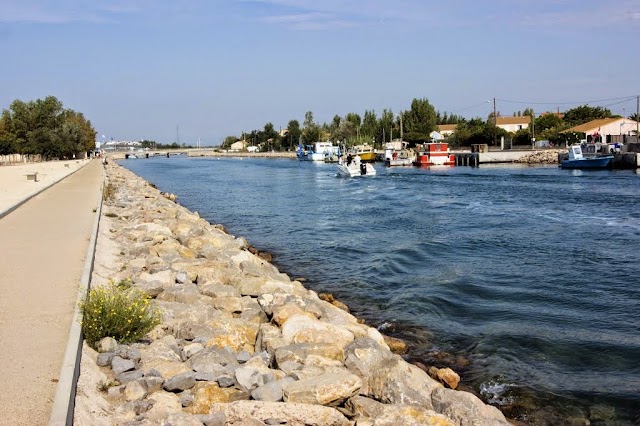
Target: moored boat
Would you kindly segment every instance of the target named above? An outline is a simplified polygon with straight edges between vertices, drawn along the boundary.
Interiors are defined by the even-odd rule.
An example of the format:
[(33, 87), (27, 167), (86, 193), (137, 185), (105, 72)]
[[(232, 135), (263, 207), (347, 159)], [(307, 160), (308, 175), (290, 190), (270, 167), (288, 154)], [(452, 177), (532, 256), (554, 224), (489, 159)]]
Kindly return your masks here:
[(414, 161), (414, 165), (419, 166), (451, 166), (455, 165), (455, 156), (449, 153), (448, 143), (438, 142), (426, 143), (418, 146), (418, 151), (416, 155), (416, 160)]
[(612, 155), (590, 156), (586, 156), (583, 154), (581, 146), (576, 144), (571, 146), (569, 152), (569, 158), (561, 162), (560, 167), (564, 169), (605, 169), (611, 167), (614, 156)]
[(337, 146), (333, 146), (332, 142), (326, 141), (328, 142), (316, 142), (315, 144), (306, 146), (300, 145), (296, 148), (296, 155), (299, 160), (304, 161), (324, 161), (328, 158), (337, 158), (340, 154), (340, 148)]
[(375, 151), (373, 147), (365, 143), (365, 144), (353, 146), (352, 150), (353, 156), (360, 156), (361, 161), (366, 162), (375, 162), (376, 155)]
[(386, 144), (384, 152), (384, 162), (387, 167), (404, 166), (412, 166), (416, 158), (415, 150), (407, 148), (408, 142), (391, 142)]

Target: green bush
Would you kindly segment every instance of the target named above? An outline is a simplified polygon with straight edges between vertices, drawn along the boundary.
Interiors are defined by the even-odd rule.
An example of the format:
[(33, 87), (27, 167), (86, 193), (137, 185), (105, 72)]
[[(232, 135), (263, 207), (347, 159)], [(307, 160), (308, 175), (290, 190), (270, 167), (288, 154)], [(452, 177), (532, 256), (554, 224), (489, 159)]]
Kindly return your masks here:
[(149, 296), (139, 289), (131, 287), (131, 280), (123, 280), (118, 283), (112, 282), (108, 285), (91, 289), (86, 298), (80, 305), (84, 338), (90, 346), (95, 348), (98, 341), (105, 337), (112, 337), (120, 343), (131, 343), (143, 337), (157, 325), (161, 322), (161, 313), (156, 307), (152, 306)]

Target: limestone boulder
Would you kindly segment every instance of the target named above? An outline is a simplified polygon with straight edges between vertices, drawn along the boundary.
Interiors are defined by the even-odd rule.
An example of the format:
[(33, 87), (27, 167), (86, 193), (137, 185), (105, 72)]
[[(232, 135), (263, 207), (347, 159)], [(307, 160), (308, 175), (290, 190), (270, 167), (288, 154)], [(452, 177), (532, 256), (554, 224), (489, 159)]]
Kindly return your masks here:
[(228, 404), (214, 404), (211, 408), (211, 412), (224, 412), (227, 424), (243, 424), (240, 422), (252, 420), (261, 422), (263, 424), (274, 424), (273, 422), (277, 420), (279, 424), (285, 424), (289, 426), (349, 426), (353, 424), (337, 410), (330, 407), (324, 407), (319, 405), (258, 401), (238, 401)]
[(228, 350), (215, 347), (206, 348), (193, 355), (186, 363), (187, 366), (194, 371), (204, 373), (212, 372), (212, 373), (221, 371), (213, 367), (218, 365), (223, 366), (232, 366), (234, 369), (239, 366), (234, 353)]
[(214, 347), (223, 348), (228, 347), (237, 352), (241, 350), (245, 350), (251, 353), (255, 350), (256, 339), (259, 327), (257, 324), (244, 321), (240, 319), (233, 318), (227, 319), (221, 318), (210, 323), (214, 330), (214, 334), (210, 340), (206, 343), (206, 347)]
[(349, 398), (358, 393), (362, 384), (361, 380), (357, 375), (346, 373), (348, 374), (326, 374), (308, 379), (288, 383), (283, 386), (284, 401), (289, 402), (336, 406), (341, 404)]
[(456, 426), (456, 424), (445, 416), (416, 405), (394, 404), (384, 404), (372, 399), (360, 396), (354, 396), (345, 403), (345, 407), (356, 416), (358, 424), (365, 423), (369, 421), (371, 425), (378, 426), (417, 425), (448, 426)]
[(451, 389), (456, 389), (460, 381), (459, 375), (449, 368), (443, 368), (437, 370), (436, 375), (437, 379)]
[(465, 426), (487, 426), (492, 425), (509, 426), (510, 424), (499, 410), (495, 407), (484, 404), (481, 400), (471, 393), (444, 388), (435, 388), (431, 397), (434, 410), (446, 416), (454, 421), (456, 425)]
[(285, 304), (273, 307), (273, 314), (272, 319), (274, 323), (280, 326), (282, 325), (289, 319), (295, 315), (301, 315), (306, 316), (314, 320), (317, 318), (312, 313), (305, 311), (296, 304)]
[(235, 286), (242, 295), (257, 297), (265, 293), (279, 293), (303, 295), (306, 291), (298, 281), (280, 281), (264, 277), (245, 276), (243, 279), (242, 277)]
[(163, 391), (159, 391), (153, 394), (153, 405), (145, 414), (147, 419), (153, 423), (159, 424), (169, 416), (170, 414), (183, 411), (179, 396), (173, 393)]
[(280, 347), (275, 351), (275, 357), (277, 365), (281, 365), (288, 361), (300, 364), (304, 364), (310, 355), (314, 355), (343, 362), (344, 361), (345, 353), (342, 347), (328, 343), (302, 343), (300, 344), (293, 344)]
[(280, 306), (289, 305), (294, 305), (300, 308), (303, 312), (307, 312), (313, 315), (314, 317), (319, 318), (324, 314), (318, 305), (320, 301), (317, 297), (313, 297), (314, 292), (307, 291), (303, 294), (271, 293), (265, 293), (258, 296), (258, 302), (267, 315), (272, 315), (275, 309)]
[(256, 339), (255, 351), (258, 352), (266, 351), (273, 356), (277, 348), (287, 345), (282, 337), (281, 329), (269, 323), (261, 323), (259, 326), (259, 330)]
[(188, 304), (192, 304), (199, 300), (201, 295), (196, 285), (191, 283), (186, 284), (178, 284), (165, 287), (162, 293), (157, 296), (158, 300)]
[(223, 284), (216, 282), (212, 281), (208, 281), (207, 283), (199, 285), (200, 292), (204, 295), (209, 296), (213, 298), (226, 297), (241, 297), (241, 296), (237, 289), (230, 285)]
[(221, 403), (226, 404), (235, 401), (246, 400), (250, 399), (247, 393), (234, 388), (220, 388), (217, 383), (198, 382), (192, 390), (194, 397), (192, 404), (185, 410), (188, 412), (194, 414), (208, 414), (213, 411), (211, 405)]
[(332, 343), (338, 346), (345, 347), (354, 340), (353, 334), (345, 328), (317, 320), (306, 315), (292, 315), (282, 326), (282, 336), (286, 343)]
[(175, 282), (175, 277), (173, 272), (169, 270), (165, 270), (153, 273), (142, 272), (136, 277), (134, 279), (136, 286), (145, 292), (151, 297), (155, 297), (163, 291), (165, 287), (172, 286)]
[(418, 405), (428, 409), (433, 409), (431, 397), (434, 390), (442, 387), (442, 385), (433, 379), (425, 372), (417, 367), (406, 362), (399, 355), (395, 355), (391, 358), (385, 359), (378, 365), (376, 369), (370, 372), (366, 396), (370, 396), (381, 402), (393, 404), (401, 404)]
[(369, 381), (371, 372), (378, 370), (385, 360), (391, 359), (393, 355), (388, 348), (382, 346), (374, 340), (366, 337), (361, 337), (356, 339), (345, 348), (345, 359), (344, 364), (351, 372), (359, 376), (363, 381), (362, 393), (365, 395), (369, 394)]

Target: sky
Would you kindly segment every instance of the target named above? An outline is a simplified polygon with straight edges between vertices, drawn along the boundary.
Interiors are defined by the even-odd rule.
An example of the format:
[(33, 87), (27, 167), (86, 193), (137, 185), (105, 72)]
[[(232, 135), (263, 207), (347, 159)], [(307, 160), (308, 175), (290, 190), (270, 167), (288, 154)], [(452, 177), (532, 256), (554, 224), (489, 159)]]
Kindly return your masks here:
[(102, 138), (120, 140), (153, 140), (160, 142), (217, 145), (227, 136), (262, 128), (270, 121), (276, 129), (285, 128), (290, 119), (304, 120), (305, 112), (311, 111), (316, 122), (328, 122), (335, 116), (374, 110), (379, 116), (384, 108), (397, 112), (409, 109), (413, 98), (427, 98), (438, 111), (485, 119), (494, 107), (504, 116), (531, 107), (537, 112), (563, 110), (585, 104), (608, 107), (613, 113), (630, 115), (636, 111), (636, 96), (640, 94), (640, 0), (171, 0), (0, 0), (0, 109), (7, 109), (14, 99), (28, 101), (55, 95), (66, 107), (84, 113)]

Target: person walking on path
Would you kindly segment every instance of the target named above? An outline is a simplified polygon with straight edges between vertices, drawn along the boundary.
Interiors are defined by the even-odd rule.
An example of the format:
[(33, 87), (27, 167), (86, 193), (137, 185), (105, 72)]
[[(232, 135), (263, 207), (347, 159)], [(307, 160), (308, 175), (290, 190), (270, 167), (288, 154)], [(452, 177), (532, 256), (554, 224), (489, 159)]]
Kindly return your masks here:
[(0, 393), (0, 425), (42, 425), (48, 423), (73, 315), (87, 250), (98, 205), (103, 174), (101, 162), (92, 161), (84, 167), (33, 198), (0, 220), (0, 288), (2, 292), (0, 299), (0, 367), (5, 392)]

